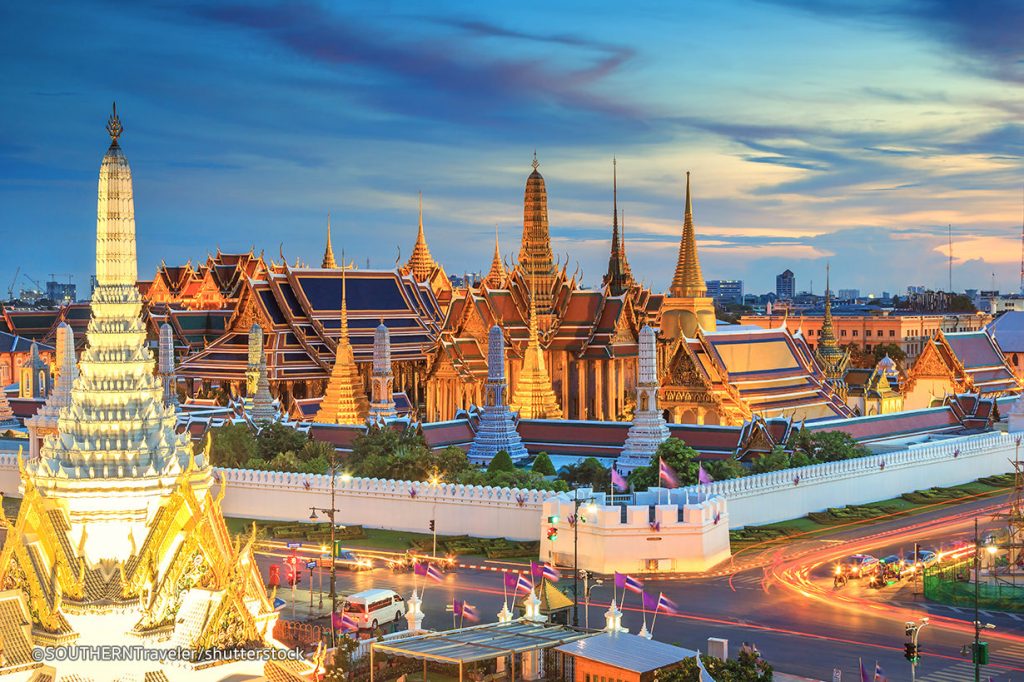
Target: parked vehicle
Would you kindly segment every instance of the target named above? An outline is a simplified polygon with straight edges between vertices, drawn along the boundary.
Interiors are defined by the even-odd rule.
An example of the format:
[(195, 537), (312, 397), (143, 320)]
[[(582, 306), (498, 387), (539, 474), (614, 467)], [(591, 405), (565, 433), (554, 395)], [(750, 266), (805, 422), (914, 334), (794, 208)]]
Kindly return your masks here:
[(404, 616), (407, 609), (405, 600), (396, 591), (385, 589), (370, 589), (347, 596), (343, 606), (344, 613), (350, 617), (360, 629), (376, 630), (381, 623), (392, 622), (399, 622)]
[(904, 569), (913, 572), (920, 571), (936, 563), (938, 559), (936, 553), (930, 550), (919, 550), (916, 556), (913, 551), (904, 553), (902, 558)]
[(845, 558), (839, 564), (840, 571), (844, 574), (852, 578), (858, 578), (870, 575), (877, 571), (879, 564), (877, 557), (865, 554), (856, 554)]

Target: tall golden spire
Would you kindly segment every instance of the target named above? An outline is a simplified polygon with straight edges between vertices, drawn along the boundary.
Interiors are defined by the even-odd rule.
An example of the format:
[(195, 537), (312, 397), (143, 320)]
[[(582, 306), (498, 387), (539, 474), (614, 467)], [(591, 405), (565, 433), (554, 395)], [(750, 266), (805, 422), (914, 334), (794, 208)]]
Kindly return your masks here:
[(670, 295), (677, 298), (692, 297), (703, 297), (707, 295), (706, 285), (703, 278), (698, 257), (697, 247), (693, 217), (690, 181), (690, 171), (686, 172), (686, 189), (683, 231), (680, 244), (675, 272), (670, 290)]
[(326, 242), (325, 252), (323, 258), (321, 266), (323, 268), (328, 268), (332, 269), (337, 268), (337, 264), (335, 260), (333, 249), (331, 235), (330, 214), (328, 211), (327, 219)]
[(432, 257), (426, 242), (423, 221), (423, 215), (422, 192), (419, 192), (419, 210), (418, 233), (416, 242), (412, 253), (406, 266), (412, 273), (415, 279), (419, 281), (425, 281), (430, 275), (436, 264)]
[(500, 250), (498, 236), (498, 228), (495, 224), (495, 247), (490, 271), (484, 279), (487, 286), (492, 289), (501, 288), (504, 284), (507, 274), (500, 255)]
[(547, 205), (547, 196), (544, 178), (538, 171), (539, 164), (535, 151), (532, 163), (533, 169), (527, 180), (524, 195), (524, 215), (522, 241), (518, 259), (518, 269), (529, 280), (531, 291), (537, 296), (537, 304), (541, 313), (547, 313), (550, 308), (555, 277), (555, 269), (550, 240)]
[(552, 388), (539, 338), (536, 295), (531, 292), (530, 300), (528, 344), (524, 354), (523, 363), (510, 404), (511, 409), (518, 412), (521, 419), (560, 419), (562, 413)]
[(608, 287), (611, 295), (616, 296), (620, 295), (627, 291), (633, 280), (631, 271), (626, 257), (624, 241), (624, 224), (621, 240), (619, 230), (619, 215), (617, 205), (617, 180), (616, 161), (613, 156), (613, 230), (608, 271), (604, 278), (604, 285)]
[(336, 347), (335, 360), (325, 393), (315, 420), (320, 423), (364, 425), (368, 415), (369, 407), (361, 374), (356, 365), (349, 335), (347, 303), (347, 284), (346, 271), (351, 266), (347, 264), (343, 250), (341, 267), (342, 273), (342, 292), (339, 339)]

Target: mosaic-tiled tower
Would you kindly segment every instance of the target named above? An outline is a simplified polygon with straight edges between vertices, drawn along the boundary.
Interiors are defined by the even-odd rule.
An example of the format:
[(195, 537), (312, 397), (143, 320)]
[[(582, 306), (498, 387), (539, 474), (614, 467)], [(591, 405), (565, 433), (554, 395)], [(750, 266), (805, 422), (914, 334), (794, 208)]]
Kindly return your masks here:
[(174, 372), (174, 360), (173, 329), (167, 322), (160, 326), (158, 345), (158, 373), (162, 386), (164, 403), (175, 407), (178, 403)]
[(624, 474), (638, 467), (649, 465), (660, 444), (669, 438), (669, 431), (658, 404), (658, 395), (659, 387), (656, 357), (656, 332), (646, 324), (640, 331), (639, 342), (638, 380), (636, 390), (636, 404), (633, 421), (628, 433), (623, 450), (616, 463), (616, 468)]
[(391, 360), (390, 333), (387, 327), (382, 321), (375, 330), (373, 352), (373, 363), (371, 381), (371, 400), (369, 412), (369, 418), (373, 421), (390, 418), (396, 415), (393, 393), (394, 378)]
[(267, 421), (273, 421), (277, 416), (274, 400), (269, 388), (263, 329), (255, 322), (250, 329), (248, 339), (248, 361), (246, 373), (247, 385), (247, 396), (251, 400), (250, 415), (254, 422)]
[(501, 450), (507, 451), (513, 460), (525, 458), (528, 454), (516, 429), (514, 417), (506, 402), (507, 385), (505, 375), (505, 344), (502, 330), (497, 324), (490, 328), (488, 339), (488, 375), (485, 391), (485, 403), (476, 434), (469, 450), (468, 457), (473, 463), (486, 464)]

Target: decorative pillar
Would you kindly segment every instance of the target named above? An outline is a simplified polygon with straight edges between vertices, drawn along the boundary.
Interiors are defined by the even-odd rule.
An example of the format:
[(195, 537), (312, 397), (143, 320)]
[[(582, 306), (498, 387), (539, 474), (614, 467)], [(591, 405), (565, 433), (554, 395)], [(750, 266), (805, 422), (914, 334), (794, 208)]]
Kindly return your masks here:
[(424, 614), (421, 609), (422, 601), (415, 588), (411, 596), (407, 601), (408, 609), (406, 615), (408, 630), (414, 632), (422, 631), (422, 625)]

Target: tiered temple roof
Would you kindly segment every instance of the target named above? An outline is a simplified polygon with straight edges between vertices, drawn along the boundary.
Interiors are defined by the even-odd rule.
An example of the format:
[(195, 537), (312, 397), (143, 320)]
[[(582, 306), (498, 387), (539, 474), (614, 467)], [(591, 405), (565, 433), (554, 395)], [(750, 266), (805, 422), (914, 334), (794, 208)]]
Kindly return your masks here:
[(910, 406), (924, 406), (929, 401), (943, 400), (947, 394), (977, 393), (996, 396), (1016, 393), (1021, 390), (1021, 384), (1008, 364), (1003, 353), (987, 330), (971, 332), (945, 333), (940, 331), (927, 343), (910, 370), (904, 388)]

